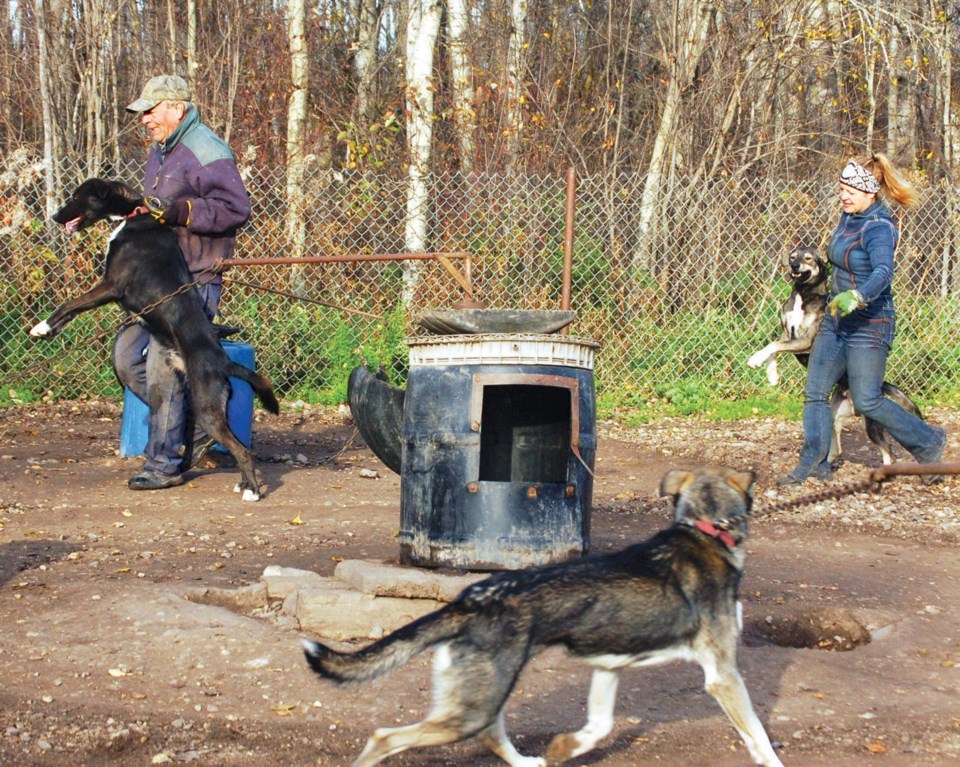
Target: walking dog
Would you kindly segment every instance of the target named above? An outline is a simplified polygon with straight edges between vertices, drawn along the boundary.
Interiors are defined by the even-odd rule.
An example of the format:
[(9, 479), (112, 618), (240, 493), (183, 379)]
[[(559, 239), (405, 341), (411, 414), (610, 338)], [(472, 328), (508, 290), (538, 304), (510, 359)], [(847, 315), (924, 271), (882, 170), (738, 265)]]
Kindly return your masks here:
[[(737, 648), (742, 622), (738, 588), (743, 568), (754, 475), (717, 466), (690, 471), (673, 469), (661, 481), (661, 494), (674, 497), (674, 524), (646, 541), (611, 554), (524, 570), (501, 572), (464, 590), (452, 603), (403, 627), (358, 652), (341, 653), (315, 642), (303, 642), (308, 663), (320, 675), (338, 683), (359, 682), (380, 676), (433, 646), (433, 707), (424, 720), (411, 726), (375, 730), (352, 767), (370, 767), (388, 756), (413, 747), (450, 743), (476, 736), (512, 767), (537, 767), (585, 754), (612, 730), (619, 670), (680, 660), (699, 662), (705, 674), (705, 688), (719, 703), (743, 739), (756, 765), (783, 767), (752, 705), (737, 666)], [(554, 737), (544, 758), (520, 755), (505, 732), (503, 708), (523, 667), (536, 653), (557, 645), (595, 668), (588, 698), (587, 722), (579, 731)]]
[(82, 183), (53, 217), (70, 235), (104, 219), (122, 221), (110, 237), (102, 280), (89, 291), (59, 306), (49, 317), (29, 330), (32, 338), (51, 339), (78, 314), (114, 301), (130, 314), (138, 315), (153, 337), (171, 356), (174, 366), (186, 375), (194, 416), (206, 432), (227, 448), (237, 461), (242, 477), (236, 488), (245, 500), (259, 500), (259, 489), (250, 452), (235, 436), (227, 423), (226, 408), (230, 393), (230, 375), (249, 382), (268, 411), (279, 414), (279, 406), (269, 379), (231, 361), (220, 345), (217, 331), (206, 315), (197, 291), (184, 288), (193, 282), (172, 229), (155, 221), (145, 210), (142, 198), (122, 183), (93, 178)]
[[(815, 247), (801, 242), (784, 257), (784, 266), (789, 269), (788, 278), (794, 287), (781, 309), (781, 336), (750, 357), (746, 363), (753, 369), (766, 365), (766, 375), (770, 385), (777, 386), (780, 380), (776, 357), (783, 353), (792, 353), (805, 368), (808, 363), (810, 350), (826, 311), (829, 288), (829, 267)], [(842, 430), (847, 421), (859, 416), (852, 401), (845, 376), (838, 384), (831, 397), (834, 429), (828, 459), (833, 464), (842, 456), (841, 437)], [(892, 451), (894, 442), (884, 428), (874, 420), (864, 417), (867, 436), (881, 451), (883, 463), (887, 465), (893, 463)], [(897, 387), (885, 381), (882, 388), (882, 393), (910, 412), (922, 418), (918, 406)]]

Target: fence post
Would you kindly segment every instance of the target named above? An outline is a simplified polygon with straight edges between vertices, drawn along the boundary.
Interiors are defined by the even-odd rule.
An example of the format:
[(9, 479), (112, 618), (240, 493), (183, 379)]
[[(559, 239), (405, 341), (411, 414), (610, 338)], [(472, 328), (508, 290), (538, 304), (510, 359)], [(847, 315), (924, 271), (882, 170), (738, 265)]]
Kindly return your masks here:
[[(571, 166), (568, 170), (566, 176), (565, 211), (565, 220), (561, 306), (561, 310), (569, 310), (571, 306), (572, 274), (572, 266), (574, 235), (574, 224), (576, 181), (575, 168)], [(563, 328), (560, 332), (565, 335), (569, 333), (568, 326)]]

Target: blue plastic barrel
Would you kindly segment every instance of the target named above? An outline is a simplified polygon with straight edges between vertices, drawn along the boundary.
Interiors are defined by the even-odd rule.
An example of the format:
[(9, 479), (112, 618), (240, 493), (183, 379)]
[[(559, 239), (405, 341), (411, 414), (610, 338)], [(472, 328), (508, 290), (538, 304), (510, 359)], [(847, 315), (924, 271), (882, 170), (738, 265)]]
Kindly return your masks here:
[[(147, 443), (149, 407), (130, 390), (125, 388), (120, 436), (120, 457), (131, 457), (143, 455)], [(245, 380), (230, 376), (231, 394), (227, 406), (227, 417), (229, 426), (237, 438), (248, 448), (252, 446), (252, 438), (254, 399), (253, 389)], [(231, 360), (251, 370), (255, 370), (255, 356), (253, 347), (248, 344), (221, 340), (221, 346)], [(226, 453), (225, 448), (218, 443), (213, 448)]]

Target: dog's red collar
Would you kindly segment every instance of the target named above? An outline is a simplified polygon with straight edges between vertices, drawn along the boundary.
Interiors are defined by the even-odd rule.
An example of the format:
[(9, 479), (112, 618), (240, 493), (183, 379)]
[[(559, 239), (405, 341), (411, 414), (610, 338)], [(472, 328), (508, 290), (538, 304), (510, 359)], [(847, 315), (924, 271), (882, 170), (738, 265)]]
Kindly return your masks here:
[(127, 216), (127, 218), (131, 218), (141, 214), (149, 213), (149, 209), (145, 206), (139, 206), (133, 209)]
[(720, 529), (710, 522), (705, 520), (696, 520), (693, 525), (701, 532), (717, 539), (726, 546), (731, 549), (736, 546), (736, 541), (729, 531)]

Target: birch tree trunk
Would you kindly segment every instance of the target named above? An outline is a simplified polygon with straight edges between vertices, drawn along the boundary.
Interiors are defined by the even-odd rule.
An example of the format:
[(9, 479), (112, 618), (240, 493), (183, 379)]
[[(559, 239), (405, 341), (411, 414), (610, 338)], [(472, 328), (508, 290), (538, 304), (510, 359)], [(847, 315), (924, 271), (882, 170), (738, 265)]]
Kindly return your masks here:
[[(2, 37), (0, 37), (0, 93), (7, 94), (12, 94), (12, 81), (11, 77), (13, 57), (12, 32), (10, 6), (9, 2), (0, 3), (0, 30), (2, 30)], [(3, 132), (3, 156), (8, 155), (14, 146), (14, 134), (9, 117), (5, 116), (4, 121), (6, 128)]]
[(38, 54), (38, 72), (43, 132), (44, 185), (45, 192), (44, 209), (48, 235), (50, 231), (50, 223), (57, 208), (56, 200), (59, 168), (59, 148), (53, 115), (52, 96), (50, 85), (50, 63), (48, 57), (48, 45), (46, 31), (46, 18), (44, 0), (34, 0), (34, 11), (36, 27)]
[(940, 70), (939, 85), (941, 120), (943, 165), (941, 182), (945, 194), (948, 229), (944, 237), (941, 256), (940, 296), (947, 296), (960, 282), (960, 261), (957, 257), (960, 252), (960, 218), (957, 214), (958, 204), (957, 196), (958, 186), (950, 181), (954, 178), (958, 131), (952, 118), (952, 64), (953, 26), (949, 14), (943, 12), (941, 33), (935, 38)]
[[(303, 215), (304, 209), (303, 183), (305, 159), (305, 129), (307, 114), (309, 71), (308, 51), (305, 28), (305, 0), (289, 0), (287, 9), (288, 15), (288, 36), (291, 59), (291, 82), (292, 88), (288, 106), (287, 139), (287, 176), (286, 189), (287, 201), (286, 234), (290, 256), (301, 257), (305, 254), (306, 227)], [(291, 272), (291, 286), (295, 291), (303, 288), (303, 265), (297, 265)]]
[(888, 30), (887, 53), (889, 64), (889, 78), (887, 92), (887, 128), (885, 153), (890, 157), (896, 157), (899, 142), (898, 128), (899, 102), (899, 91), (898, 87), (901, 66), (900, 59), (900, 32), (896, 23), (891, 23)]
[(168, 43), (168, 52), (170, 64), (169, 74), (177, 74), (178, 69), (177, 66), (177, 41), (176, 30), (175, 7), (175, 0), (167, 0), (167, 31), (169, 36)]
[(473, 175), (475, 168), (477, 119), (474, 104), (475, 94), (473, 84), (473, 77), (467, 50), (466, 34), (469, 20), (466, 0), (448, 0), (447, 15), (448, 46), (450, 58), (454, 122), (459, 153), (460, 170), (466, 175)]
[(912, 33), (904, 40), (904, 30), (895, 20), (890, 26), (890, 39), (888, 45), (890, 65), (887, 105), (887, 154), (909, 165), (917, 156), (916, 122), (917, 74), (915, 65), (909, 65), (907, 61), (917, 62), (918, 52)]
[(952, 46), (953, 36), (949, 18), (944, 14), (943, 32), (940, 43), (941, 75), (941, 126), (943, 145), (944, 174), (953, 179), (958, 148), (957, 140), (960, 135), (960, 131), (952, 118)]
[(716, 7), (708, 0), (675, 0), (671, 29), (671, 49), (668, 53), (670, 76), (640, 203), (638, 218), (639, 240), (633, 263), (634, 274), (639, 270), (649, 270), (652, 261), (654, 234), (653, 221), (660, 204), (664, 178), (672, 168), (672, 149), (680, 116), (682, 94), (690, 84), (707, 44), (707, 33)]
[(197, 7), (196, 0), (187, 0), (187, 79), (195, 85), (195, 80), (199, 66), (197, 54)]
[[(434, 107), (433, 66), (442, 13), (440, 0), (409, 0), (406, 39), (405, 71), (406, 79), (405, 100), (407, 124), (407, 138), (409, 166), (406, 200), (405, 235), (405, 248), (409, 253), (427, 251), (429, 200), (427, 181), (430, 168)], [(419, 279), (419, 261), (405, 262), (402, 300), (406, 304), (411, 302), (416, 292)]]
[(505, 78), (505, 129), (507, 133), (506, 152), (506, 172), (508, 176), (515, 172), (519, 163), (523, 133), (524, 76), (526, 57), (526, 25), (528, 9), (527, 0), (510, 0), (511, 32), (509, 40)]
[(376, 120), (375, 105), (375, 83), (377, 60), (377, 43), (379, 22), (377, 8), (377, 0), (357, 0), (357, 17), (358, 21), (356, 47), (354, 58), (354, 74), (357, 84), (357, 96), (355, 112), (357, 122), (365, 131)]

